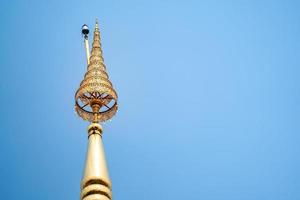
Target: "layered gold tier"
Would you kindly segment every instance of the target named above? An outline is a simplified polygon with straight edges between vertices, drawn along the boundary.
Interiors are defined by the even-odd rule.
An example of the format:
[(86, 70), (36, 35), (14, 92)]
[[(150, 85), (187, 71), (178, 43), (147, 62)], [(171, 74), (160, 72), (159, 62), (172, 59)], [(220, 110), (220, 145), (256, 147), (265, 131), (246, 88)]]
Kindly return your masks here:
[(93, 122), (102, 122), (108, 120), (114, 116), (117, 111), (117, 94), (113, 87), (112, 83), (110, 82), (109, 77), (106, 71), (106, 68), (102, 54), (102, 51), (100, 39), (100, 35), (98, 23), (96, 22), (93, 41), (91, 54), (88, 65), (87, 70), (78, 90), (75, 95), (75, 109), (80, 117), (86, 120)]

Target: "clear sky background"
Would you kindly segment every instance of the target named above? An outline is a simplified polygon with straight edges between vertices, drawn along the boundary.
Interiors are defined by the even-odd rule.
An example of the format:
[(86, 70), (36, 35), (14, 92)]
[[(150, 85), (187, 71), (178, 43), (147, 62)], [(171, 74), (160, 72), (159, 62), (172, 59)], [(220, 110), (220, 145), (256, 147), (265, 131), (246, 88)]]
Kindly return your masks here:
[(87, 23), (93, 30), (95, 18), (99, 18), (105, 62), (112, 82), (119, 95), (119, 112), (109, 123), (104, 124), (104, 142), (115, 200), (300, 200), (300, 38), (300, 4), (296, 1), (119, 1), (112, 0), (103, 1), (0, 1), (1, 30), (0, 35), (0, 86), (1, 96), (0, 183), (1, 199), (23, 199), (64, 200), (79, 199), (79, 186), (85, 159), (87, 143), (86, 123), (74, 113), (74, 95), (86, 70), (85, 56), (81, 28), (82, 24)]

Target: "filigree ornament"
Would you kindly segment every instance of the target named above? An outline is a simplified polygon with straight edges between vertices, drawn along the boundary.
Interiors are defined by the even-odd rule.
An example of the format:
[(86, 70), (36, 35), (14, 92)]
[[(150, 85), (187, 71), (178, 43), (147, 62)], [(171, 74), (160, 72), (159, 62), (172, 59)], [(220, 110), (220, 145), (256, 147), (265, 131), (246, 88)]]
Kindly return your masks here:
[(93, 41), (91, 54), (86, 72), (83, 80), (80, 85), (80, 86), (75, 95), (75, 109), (79, 116), (85, 120), (93, 122), (102, 122), (106, 121), (110, 119), (114, 116), (117, 111), (117, 99), (118, 99), (116, 91), (113, 88), (112, 84), (109, 80), (109, 77), (106, 71), (106, 68), (102, 54), (102, 53), (98, 23), (96, 23)]

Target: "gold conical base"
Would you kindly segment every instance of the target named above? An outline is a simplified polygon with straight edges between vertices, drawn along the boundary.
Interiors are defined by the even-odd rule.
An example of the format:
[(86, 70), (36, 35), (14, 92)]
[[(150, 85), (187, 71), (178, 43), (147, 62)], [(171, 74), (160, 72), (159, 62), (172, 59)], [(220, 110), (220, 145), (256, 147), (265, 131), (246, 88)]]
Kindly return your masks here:
[(102, 140), (102, 128), (100, 124), (96, 123), (92, 123), (88, 128), (89, 139), (88, 148), (86, 159), (86, 163), (84, 172), (81, 184), (81, 194), (80, 200), (112, 200), (111, 183), (107, 168)]

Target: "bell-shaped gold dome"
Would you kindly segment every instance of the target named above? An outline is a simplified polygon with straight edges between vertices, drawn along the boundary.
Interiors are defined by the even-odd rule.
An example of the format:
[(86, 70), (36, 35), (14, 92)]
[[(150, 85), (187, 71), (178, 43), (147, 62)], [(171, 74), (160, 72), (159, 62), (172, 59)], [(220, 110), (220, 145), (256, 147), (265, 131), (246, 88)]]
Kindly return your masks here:
[(102, 122), (108, 120), (114, 116), (117, 110), (117, 96), (116, 92), (113, 88), (112, 84), (109, 80), (109, 77), (107, 73), (103, 58), (102, 53), (98, 23), (96, 22), (93, 41), (91, 54), (88, 65), (87, 71), (81, 84), (75, 95), (75, 109), (80, 117), (86, 120), (93, 122)]

